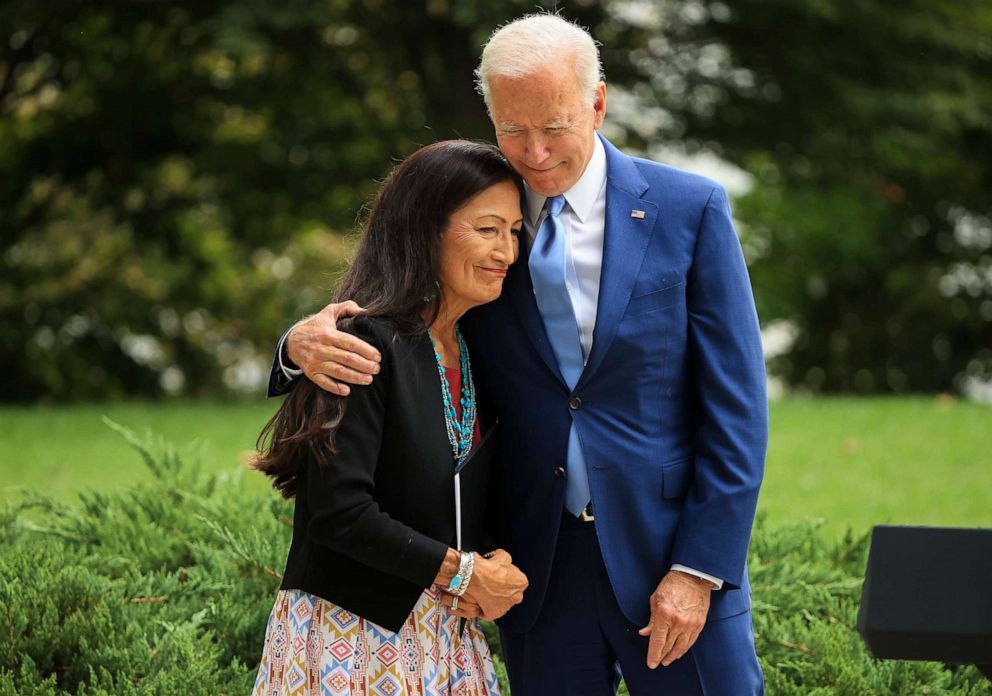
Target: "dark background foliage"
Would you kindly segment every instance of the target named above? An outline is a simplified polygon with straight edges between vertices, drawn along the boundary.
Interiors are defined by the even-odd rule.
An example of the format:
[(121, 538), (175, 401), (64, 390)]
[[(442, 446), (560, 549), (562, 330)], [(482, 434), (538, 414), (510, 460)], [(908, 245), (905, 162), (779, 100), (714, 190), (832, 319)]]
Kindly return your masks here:
[[(392, 162), (420, 145), (448, 137), (493, 137), (471, 76), (482, 43), (497, 24), (536, 7), (530, 0), (390, 2), (382, 0), (235, 0), (200, 2), (9, 0), (0, 5), (0, 270), (0, 401), (38, 401), (257, 389), (276, 335), (291, 321), (322, 306), (348, 253), (355, 218)], [(795, 340), (771, 365), (788, 384), (819, 392), (950, 391), (992, 374), (992, 81), (992, 7), (981, 0), (915, 0), (906, 3), (737, 0), (726, 2), (614, 0), (557, 4), (562, 14), (585, 24), (601, 42), (610, 92), (609, 135), (630, 149), (654, 155), (661, 148), (714, 153), (751, 174), (751, 187), (737, 198), (736, 207), (763, 323), (776, 323)]]

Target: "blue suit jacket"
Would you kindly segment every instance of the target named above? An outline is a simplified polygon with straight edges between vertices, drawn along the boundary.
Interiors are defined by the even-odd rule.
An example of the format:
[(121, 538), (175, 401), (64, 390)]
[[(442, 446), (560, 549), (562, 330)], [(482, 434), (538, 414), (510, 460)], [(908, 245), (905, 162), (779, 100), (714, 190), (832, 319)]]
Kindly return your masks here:
[[(564, 479), (555, 475), (556, 467), (564, 467), (570, 425), (574, 421), (587, 463), (597, 531), (609, 576), (621, 609), (636, 626), (648, 624), (650, 595), (674, 562), (723, 578), (724, 589), (713, 594), (709, 620), (740, 614), (750, 606), (746, 558), (767, 444), (767, 409), (764, 367), (757, 318), (744, 260), (723, 189), (707, 179), (621, 153), (604, 139), (608, 167), (604, 253), (592, 351), (576, 388), (570, 391), (561, 377), (534, 299), (525, 257), (510, 269), (501, 298), (468, 314), (464, 320), (475, 372), (497, 407), (501, 421), (501, 458), (498, 466), (499, 540), (531, 581), (523, 602), (502, 619), (503, 630), (526, 631), (536, 620), (545, 595), (563, 505)], [(568, 405), (575, 396), (582, 402), (575, 410)]]

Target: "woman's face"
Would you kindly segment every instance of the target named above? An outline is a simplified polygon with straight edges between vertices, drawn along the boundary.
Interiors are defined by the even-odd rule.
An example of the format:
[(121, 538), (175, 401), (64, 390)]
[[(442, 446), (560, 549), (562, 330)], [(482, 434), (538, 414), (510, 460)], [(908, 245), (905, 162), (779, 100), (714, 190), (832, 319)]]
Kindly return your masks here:
[(504, 181), (485, 189), (470, 199), (450, 216), (449, 224), (440, 234), (439, 263), (439, 277), (441, 296), (446, 310), (460, 314), (470, 308), (496, 299), (500, 294), (509, 265), (515, 261), (519, 252), (519, 236), (522, 225), (519, 190), (512, 182)]

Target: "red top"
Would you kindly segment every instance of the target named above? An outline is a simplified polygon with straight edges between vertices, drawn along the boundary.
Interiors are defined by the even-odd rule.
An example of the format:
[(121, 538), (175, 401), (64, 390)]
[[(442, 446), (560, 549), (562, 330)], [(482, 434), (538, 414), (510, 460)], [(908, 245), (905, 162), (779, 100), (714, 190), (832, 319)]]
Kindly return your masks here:
[[(445, 375), (447, 379), (450, 390), (450, 395), (454, 406), (456, 417), (460, 420), (462, 415), (461, 402), (461, 372), (459, 368), (445, 366)], [(481, 439), (479, 424), (477, 417), (474, 426), (472, 447), (478, 445)]]

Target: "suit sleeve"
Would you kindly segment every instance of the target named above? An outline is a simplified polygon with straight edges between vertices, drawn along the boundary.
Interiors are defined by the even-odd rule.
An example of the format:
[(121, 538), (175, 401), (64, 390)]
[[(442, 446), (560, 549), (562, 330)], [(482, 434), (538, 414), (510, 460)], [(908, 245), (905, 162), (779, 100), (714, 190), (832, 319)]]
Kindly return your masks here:
[(738, 587), (742, 581), (767, 447), (768, 423), (765, 374), (760, 332), (748, 274), (725, 192), (719, 186), (712, 191), (703, 212), (696, 238), (693, 266), (687, 284), (690, 366), (696, 391), (695, 477), (686, 497), (670, 562), (693, 568), (724, 580), (725, 586)]
[(318, 543), (380, 571), (394, 575), (426, 588), (432, 584), (448, 549), (448, 545), (429, 537), (394, 519), (380, 509), (376, 496), (375, 476), (389, 407), (388, 398), (390, 381), (402, 377), (381, 338), (366, 319), (355, 320), (354, 334), (379, 349), (383, 357), (382, 370), (370, 385), (355, 385), (347, 399), (345, 412), (335, 436), (336, 453), (320, 463), (309, 459), (305, 494), (310, 516), (307, 536)]
[(284, 358), (285, 344), (289, 334), (296, 325), (294, 323), (282, 336), (277, 344), (270, 373), (267, 390), (267, 397), (281, 396), (288, 393), (300, 375), (289, 375), (285, 369)]

